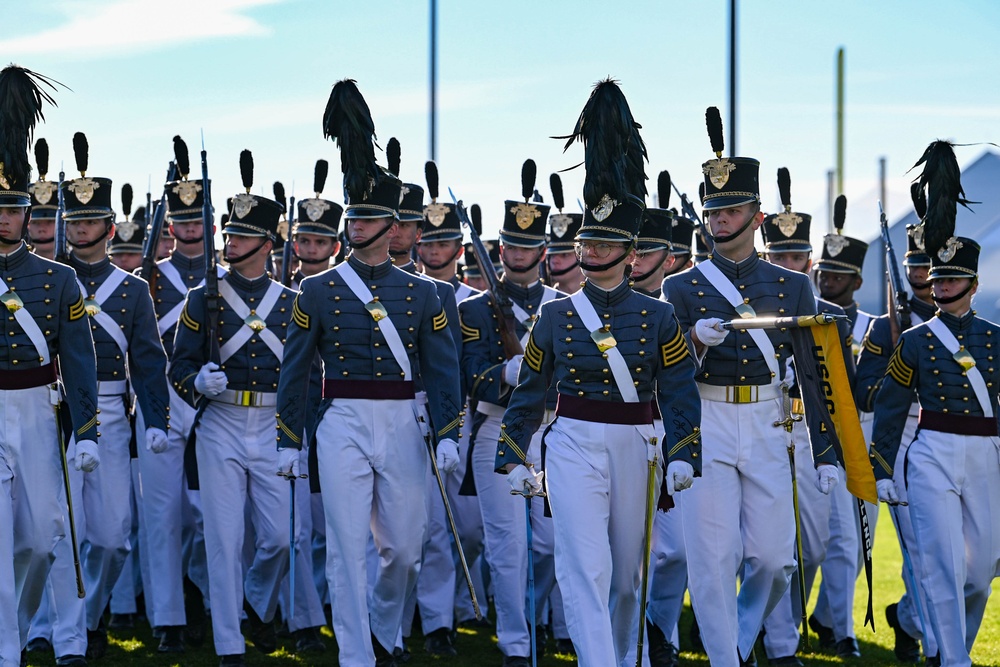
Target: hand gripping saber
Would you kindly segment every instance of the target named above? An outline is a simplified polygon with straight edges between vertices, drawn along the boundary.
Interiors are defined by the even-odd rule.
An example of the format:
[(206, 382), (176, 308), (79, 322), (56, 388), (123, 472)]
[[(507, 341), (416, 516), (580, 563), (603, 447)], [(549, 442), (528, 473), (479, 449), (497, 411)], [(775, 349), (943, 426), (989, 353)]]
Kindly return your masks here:
[(307, 479), (309, 475), (305, 474), (294, 475), (283, 471), (278, 471), (277, 475), (284, 478), (289, 481), (289, 496), (290, 500), (289, 523), (289, 540), (290, 544), (289, 557), (289, 602), (288, 619), (290, 620), (294, 617), (295, 601), (295, 570), (297, 534), (295, 528), (295, 483), (296, 479)]
[[(648, 463), (644, 536), (644, 542), (642, 572), (640, 594), (638, 638), (637, 642), (636, 667), (641, 667), (644, 640), (646, 609), (648, 593), (654, 514), (656, 507), (655, 497), (656, 487), (656, 470), (659, 460), (658, 449)], [(650, 441), (655, 448), (658, 439), (654, 437)]]
[(483, 616), (476, 596), (475, 589), (461, 542), (443, 480), (437, 463), (429, 425), (422, 415), (418, 418), (429, 456), (433, 473), (438, 485), (449, 526), (452, 534), (475, 614), (477, 620), (482, 620)]
[(801, 416), (792, 414), (788, 385), (782, 384), (782, 395), (783, 419), (773, 422), (773, 427), (783, 427), (789, 437), (789, 443), (787, 449), (792, 483), (793, 503), (793, 508), (795, 523), (795, 543), (797, 563), (798, 583), (798, 590), (800, 599), (802, 635), (804, 646), (808, 650), (810, 646), (808, 633), (806, 588), (804, 567), (800, 511), (795, 460), (795, 442), (792, 434), (794, 423), (803, 421)]

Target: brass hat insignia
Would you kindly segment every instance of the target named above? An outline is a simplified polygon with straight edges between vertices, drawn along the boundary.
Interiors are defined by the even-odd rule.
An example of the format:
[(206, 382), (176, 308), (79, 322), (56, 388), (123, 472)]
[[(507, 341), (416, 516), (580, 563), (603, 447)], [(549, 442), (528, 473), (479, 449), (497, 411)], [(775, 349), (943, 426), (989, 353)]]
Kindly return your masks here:
[(203, 189), (200, 183), (189, 181), (181, 181), (174, 186), (173, 191), (178, 196), (185, 206), (190, 206), (196, 201), (198, 193)]
[(703, 174), (708, 176), (711, 183), (716, 189), (720, 189), (724, 187), (728, 181), (730, 174), (736, 167), (735, 163), (729, 162), (728, 158), (719, 158), (717, 159), (709, 160), (703, 163)]
[(120, 238), (124, 242), (129, 242), (134, 236), (139, 227), (139, 225), (126, 219), (126, 220), (116, 225), (116, 236)]
[(850, 243), (847, 237), (835, 234), (827, 234), (824, 241), (826, 250), (830, 257), (837, 257)]
[(400, 190), (399, 200), (398, 204), (401, 205), (406, 195), (410, 193), (410, 188), (404, 184)]
[(233, 198), (233, 212), (236, 218), (241, 219), (245, 217), (253, 207), (259, 205), (256, 199), (252, 194), (240, 193)]
[(618, 202), (611, 199), (606, 193), (598, 203), (596, 207), (591, 210), (592, 215), (596, 221), (601, 222), (610, 216)]
[(541, 214), (537, 207), (529, 203), (520, 203), (510, 209), (510, 211), (515, 217), (515, 221), (518, 227), (522, 230), (528, 229)]
[(443, 223), (448, 212), (448, 207), (443, 204), (434, 202), (425, 207), (424, 212), (424, 217), (429, 223), (435, 227), (439, 227)]
[(305, 201), (305, 212), (310, 221), (315, 222), (323, 217), (326, 211), (330, 210), (330, 205), (325, 200), (313, 198)]
[(569, 215), (563, 214), (552, 215), (550, 219), (552, 232), (556, 237), (561, 239), (567, 232), (572, 219)]
[(48, 181), (39, 181), (29, 185), (29, 191), (35, 198), (38, 203), (42, 205), (46, 205), (52, 200), (55, 193), (56, 184)]
[(93, 198), (95, 190), (100, 188), (100, 183), (91, 178), (83, 177), (81, 178), (72, 180), (68, 186), (68, 189), (73, 192), (78, 201), (82, 204), (87, 204)]
[(962, 248), (964, 244), (955, 237), (949, 238), (945, 246), (940, 249), (937, 254), (939, 258), (942, 262), (948, 262), (953, 259), (958, 250)]
[(780, 232), (786, 237), (790, 237), (794, 235), (798, 225), (802, 222), (802, 218), (798, 215), (794, 213), (785, 211), (778, 214), (776, 218), (776, 224)]

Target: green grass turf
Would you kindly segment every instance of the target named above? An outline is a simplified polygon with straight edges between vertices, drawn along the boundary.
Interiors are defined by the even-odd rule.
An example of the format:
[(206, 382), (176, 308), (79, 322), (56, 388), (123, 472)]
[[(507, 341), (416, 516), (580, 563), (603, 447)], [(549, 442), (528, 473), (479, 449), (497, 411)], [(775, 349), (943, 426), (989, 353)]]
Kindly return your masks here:
[[(866, 591), (863, 576), (859, 581), (855, 603), (855, 627), (862, 654), (862, 659), (843, 661), (830, 654), (801, 651), (799, 655), (806, 666), (819, 667), (845, 663), (862, 667), (898, 666), (892, 652), (893, 634), (884, 619), (884, 607), (898, 600), (904, 589), (900, 578), (901, 556), (888, 514), (883, 508), (877, 528), (874, 552), (874, 601), (876, 633), (862, 626), (865, 611)], [(145, 624), (132, 631), (111, 631), (109, 653), (102, 659), (90, 663), (104, 667), (135, 665), (154, 667), (177, 665), (199, 667), (219, 664), (208, 636), (204, 647), (190, 648), (181, 656), (162, 656), (155, 651), (157, 643)], [(438, 665), (499, 666), (502, 660), (492, 629), (471, 629), (461, 628), (456, 643), (460, 655), (455, 658), (435, 658), (424, 653), (422, 636), (411, 637), (407, 643), (413, 658), (406, 664), (415, 667)], [(306, 665), (337, 665), (332, 634), (324, 628), (328, 649), (325, 654), (299, 657), (294, 654), (294, 642), (281, 639), (279, 651), (266, 657), (247, 645), (247, 665), (301, 666)], [(972, 656), (974, 664), (982, 667), (1000, 665), (1000, 617), (998, 603), (991, 599)], [(687, 605), (681, 622), (681, 665), (709, 665), (705, 654), (691, 652), (687, 637), (693, 616)], [(565, 655), (553, 655), (554, 642), (549, 640), (547, 655), (538, 661), (539, 666), (573, 665), (575, 660)], [(52, 652), (29, 653), (29, 665), (50, 666), (54, 660)], [(758, 642), (757, 655), (761, 665), (766, 665), (762, 647)], [(818, 587), (818, 581), (812, 596), (814, 602)]]

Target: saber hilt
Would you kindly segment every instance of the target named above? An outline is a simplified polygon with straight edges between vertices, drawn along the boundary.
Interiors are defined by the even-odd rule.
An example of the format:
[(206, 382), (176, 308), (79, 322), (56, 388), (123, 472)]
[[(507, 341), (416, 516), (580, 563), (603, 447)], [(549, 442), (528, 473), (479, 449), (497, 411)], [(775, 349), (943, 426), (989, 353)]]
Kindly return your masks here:
[(778, 317), (748, 317), (719, 323), (716, 327), (720, 330), (761, 329), (776, 329), (801, 328), (831, 323), (847, 319), (847, 315), (827, 313), (821, 313), (814, 315)]

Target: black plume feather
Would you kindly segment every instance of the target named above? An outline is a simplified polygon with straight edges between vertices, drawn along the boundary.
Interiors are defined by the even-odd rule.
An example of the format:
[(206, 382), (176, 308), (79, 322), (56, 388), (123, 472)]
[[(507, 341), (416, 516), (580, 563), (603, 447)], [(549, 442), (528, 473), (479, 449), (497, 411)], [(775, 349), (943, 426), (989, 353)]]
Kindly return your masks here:
[(254, 165), (251, 150), (245, 149), (241, 151), (239, 160), (241, 176), (243, 185), (248, 195), (253, 185), (253, 175)]
[(145, 220), (145, 216), (146, 206), (139, 206), (135, 211), (135, 213), (133, 217), (133, 221), (141, 221)]
[(625, 201), (629, 194), (643, 199), (647, 193), (643, 161), (646, 157), (646, 147), (638, 131), (641, 127), (633, 118), (626, 99), (614, 80), (608, 78), (596, 84), (570, 135), (556, 138), (566, 138), (565, 150), (578, 140), (584, 143), (586, 174), (583, 191), (586, 207), (593, 209), (605, 195), (617, 201)]
[(927, 211), (927, 203), (925, 194), (921, 186), (918, 182), (912, 182), (910, 188), (911, 200), (912, 200), (915, 211), (919, 221), (922, 221), (926, 215)]
[(55, 85), (62, 85), (55, 81), (32, 71), (11, 64), (0, 72), (0, 161), (4, 166), (4, 174), (13, 183), (27, 183), (30, 179), (31, 168), (28, 153), (35, 126), (39, 120), (44, 120), (42, 109), (43, 101), (55, 106), (55, 102), (45, 87), (55, 91)]
[(472, 225), (478, 235), (482, 235), (482, 214), (480, 206), (477, 204), (472, 204), (470, 212)]
[(282, 205), (283, 210), (287, 210), (287, 202), (285, 190), (283, 184), (279, 181), (275, 181), (273, 185), (273, 192), (275, 201)]
[(319, 159), (316, 163), (314, 173), (314, 183), (313, 187), (316, 198), (323, 192), (328, 174), (329, 166), (327, 161), (323, 159)]
[(399, 141), (393, 136), (388, 142), (386, 148), (388, 171), (392, 173), (398, 177), (400, 172), (401, 152), (401, 147)]
[(657, 181), (658, 208), (663, 209), (668, 209), (671, 193), (671, 180), (669, 172), (665, 170), (659, 173)]
[(174, 154), (178, 172), (182, 178), (187, 178), (190, 172), (190, 164), (189, 151), (185, 141), (178, 135), (174, 135), (173, 142)]
[(535, 162), (528, 158), (523, 164), (521, 174), (522, 196), (526, 202), (530, 200), (534, 192), (534, 187), (537, 175), (537, 168)]
[(123, 213), (127, 220), (131, 212), (133, 201), (133, 187), (127, 183), (122, 186), (121, 192)]
[(924, 218), (924, 237), (926, 252), (932, 256), (938, 252), (955, 233), (955, 224), (958, 203), (968, 208), (968, 204), (973, 203), (966, 199), (961, 183), (961, 172), (954, 153), (953, 146), (950, 142), (938, 140), (931, 143), (914, 166), (924, 165), (923, 171), (916, 181), (920, 188), (926, 192), (926, 212)]
[(428, 194), (433, 202), (436, 202), (439, 192), (439, 177), (436, 165), (433, 161), (427, 161), (425, 164), (425, 176), (428, 189)]
[(81, 132), (76, 132), (73, 137), (73, 147), (77, 168), (81, 175), (85, 175), (89, 165), (89, 145), (85, 134)]
[(49, 161), (49, 148), (47, 142), (44, 138), (39, 138), (36, 143), (34, 149), (36, 163), (40, 178), (44, 178), (48, 171)]
[(722, 121), (720, 113), (718, 108), (713, 106), (706, 109), (706, 122), (712, 150), (719, 157), (724, 150), (724, 138)]
[(558, 174), (554, 173), (550, 175), (550, 187), (555, 207), (561, 212), (564, 207), (564, 194), (561, 179)]
[(368, 106), (353, 80), (345, 79), (334, 85), (324, 113), (323, 122), (324, 137), (334, 139), (340, 151), (345, 193), (351, 202), (362, 202), (368, 194), (370, 184), (377, 185), (381, 177), (381, 171), (376, 162), (374, 151), (375, 128)]
[(838, 234), (842, 233), (845, 224), (847, 200), (845, 196), (842, 194), (835, 199), (833, 221), (834, 227)]
[(788, 169), (784, 167), (778, 169), (777, 174), (777, 178), (780, 200), (785, 209), (789, 211), (791, 210), (790, 184), (790, 173)]

